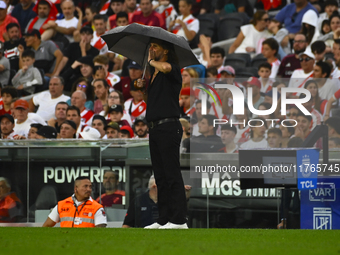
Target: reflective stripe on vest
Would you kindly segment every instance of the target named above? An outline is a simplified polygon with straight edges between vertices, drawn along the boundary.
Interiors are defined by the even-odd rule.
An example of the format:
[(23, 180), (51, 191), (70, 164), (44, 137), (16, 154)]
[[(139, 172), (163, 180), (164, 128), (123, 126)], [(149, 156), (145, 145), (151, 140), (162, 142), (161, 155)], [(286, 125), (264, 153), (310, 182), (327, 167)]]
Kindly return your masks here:
[[(80, 218), (82, 221), (83, 222), (94, 224), (94, 219), (87, 218), (77, 217)], [(63, 222), (68, 221), (73, 222), (74, 218), (72, 217), (62, 217), (64, 218), (60, 218), (60, 222)]]

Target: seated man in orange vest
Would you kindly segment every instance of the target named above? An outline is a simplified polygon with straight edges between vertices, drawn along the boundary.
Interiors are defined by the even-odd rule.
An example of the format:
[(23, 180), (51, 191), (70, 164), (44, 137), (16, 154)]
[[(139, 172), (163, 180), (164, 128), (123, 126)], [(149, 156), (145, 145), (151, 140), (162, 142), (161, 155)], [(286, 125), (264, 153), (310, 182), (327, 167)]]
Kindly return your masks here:
[(107, 223), (107, 220), (105, 212), (102, 206), (91, 198), (92, 186), (91, 182), (88, 177), (83, 177), (81, 176), (76, 178), (74, 185), (74, 193), (72, 196), (61, 201), (54, 207), (52, 211), (43, 225), (43, 227), (53, 227), (56, 223), (60, 222), (60, 227), (72, 227), (76, 228), (93, 227), (106, 227)]
[(9, 192), (11, 191), (11, 187), (8, 180), (4, 177), (0, 177), (0, 222), (4, 223), (13, 222), (17, 221), (22, 215), (23, 217), (23, 210), (22, 204), (20, 200), (16, 195), (14, 192)]

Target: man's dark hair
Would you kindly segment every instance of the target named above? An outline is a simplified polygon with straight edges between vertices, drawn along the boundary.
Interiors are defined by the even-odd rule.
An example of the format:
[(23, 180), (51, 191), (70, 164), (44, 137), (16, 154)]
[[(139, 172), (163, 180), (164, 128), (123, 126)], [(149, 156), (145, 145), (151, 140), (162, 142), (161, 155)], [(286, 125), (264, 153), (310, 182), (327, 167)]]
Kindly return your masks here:
[(324, 7), (329, 6), (333, 6), (340, 7), (338, 5), (338, 1), (336, 0), (326, 0), (324, 3)]
[(210, 53), (210, 55), (215, 54), (221, 54), (223, 59), (225, 56), (225, 50), (223, 48), (216, 46), (218, 47), (215, 47), (211, 48)]
[(65, 85), (65, 81), (63, 77), (61, 76), (55, 76), (51, 77), (51, 79), (56, 78), (58, 78), (62, 86), (63, 85), (64, 86)]
[(59, 105), (61, 104), (62, 105), (70, 106), (66, 103), (67, 102), (61, 101), (57, 103), (55, 108)]
[(262, 69), (260, 68), (265, 68), (271, 70), (271, 64), (267, 62), (265, 62), (261, 63), (258, 67), (258, 70)]
[(289, 148), (298, 148), (302, 146), (303, 142), (302, 138), (298, 137), (293, 137), (288, 141), (287, 146)]
[(16, 88), (15, 88), (12, 86), (8, 86), (4, 87), (1, 91), (1, 95), (2, 97), (5, 93), (11, 95), (12, 99), (16, 98), (18, 95), (17, 96), (17, 92)]
[(326, 72), (326, 78), (329, 78), (331, 73), (331, 69), (332, 70), (329, 64), (320, 60), (321, 61), (319, 61), (315, 64), (320, 67), (322, 71), (322, 74), (325, 74)]
[[(207, 109), (210, 109), (211, 108), (211, 104), (208, 100), (206, 103), (207, 103)], [(198, 99), (200, 100), (197, 100), (195, 104), (198, 105), (196, 104), (202, 103), (202, 100)]]
[(252, 128), (255, 128), (260, 126), (255, 126), (255, 125), (259, 123), (263, 123), (263, 124), (266, 128), (266, 129), (268, 128), (266, 120), (262, 118), (258, 117), (255, 119), (253, 119), (249, 120), (252, 126), (254, 126), (256, 127), (251, 127), (250, 136), (252, 139), (253, 137), (253, 132)]
[(24, 58), (28, 57), (34, 59), (35, 59), (35, 52), (30, 49), (26, 49), (22, 54), (22, 58)]
[(16, 28), (20, 29), (19, 25), (16, 23), (10, 23), (6, 26), (6, 30), (8, 33), (8, 30), (14, 27), (18, 27)]
[(75, 184), (79, 181), (84, 180), (90, 180), (89, 177), (85, 176), (80, 176), (76, 178), (74, 184), (75, 187), (77, 185)]
[(215, 76), (219, 75), (218, 74), (218, 71), (216, 67), (210, 67), (206, 69), (206, 74), (210, 73)]
[(80, 111), (78, 107), (71, 105), (73, 106), (68, 106), (68, 109), (67, 107), (66, 113), (71, 110), (73, 110), (77, 111), (78, 116), (80, 116)]
[(109, 18), (105, 15), (100, 14), (96, 14), (93, 18), (93, 21), (98, 20), (102, 20), (106, 23), (108, 19)]
[(128, 14), (127, 13), (122, 11), (122, 12), (117, 13), (116, 16), (116, 20), (118, 20), (120, 18), (126, 18), (128, 21)]
[(339, 134), (340, 136), (340, 117), (332, 117), (328, 118), (325, 122), (325, 124), (329, 126), (335, 130), (337, 134)]
[(202, 115), (202, 119), (206, 119), (208, 121), (208, 125), (211, 126), (213, 126), (214, 120), (216, 117), (213, 115), (208, 114), (206, 115)]
[(270, 133), (275, 134), (276, 134), (280, 136), (281, 138), (282, 136), (282, 131), (278, 128), (277, 128), (273, 127), (275, 128), (271, 128), (267, 131), (267, 135), (272, 134)]
[(221, 130), (229, 130), (235, 133), (236, 134), (237, 134), (237, 130), (235, 126), (233, 125), (231, 125), (228, 123), (229, 124), (225, 124), (221, 125)]
[(319, 54), (323, 53), (326, 49), (326, 43), (325, 45), (324, 41), (316, 41), (312, 43), (311, 48), (311, 49), (314, 54), (315, 51), (318, 55)]
[(273, 38), (269, 38), (262, 42), (262, 45), (268, 45), (271, 49), (276, 51), (275, 54), (276, 56), (277, 54), (279, 49), (279, 45), (277, 41), (275, 41), (277, 40)]
[(305, 118), (310, 122), (312, 121), (312, 116), (308, 115), (306, 115), (301, 111), (299, 111), (296, 117), (297, 117), (301, 116)]
[(98, 13), (99, 12), (98, 7), (96, 2), (93, 2), (93, 3), (85, 8), (85, 10), (88, 9), (90, 9), (92, 13)]
[(50, 9), (50, 4), (46, 1), (45, 0), (41, 0), (38, 4), (38, 6), (41, 5), (47, 5)]
[(104, 79), (97, 79), (93, 80), (92, 84), (93, 84), (98, 81), (101, 81), (103, 84), (105, 88), (109, 89), (110, 87), (106, 80)]

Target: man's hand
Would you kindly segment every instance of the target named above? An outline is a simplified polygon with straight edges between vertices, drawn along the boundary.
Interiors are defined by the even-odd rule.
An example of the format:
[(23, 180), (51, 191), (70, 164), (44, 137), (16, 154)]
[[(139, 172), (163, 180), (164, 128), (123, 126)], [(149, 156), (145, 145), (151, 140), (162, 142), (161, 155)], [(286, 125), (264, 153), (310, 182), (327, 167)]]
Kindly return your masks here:
[(246, 47), (246, 52), (255, 52), (255, 48), (251, 47)]
[(29, 66), (24, 65), (22, 68), (22, 71), (25, 73), (27, 71), (28, 67)]
[(71, 67), (72, 69), (76, 69), (77, 67), (82, 65), (83, 64), (78, 61), (74, 61), (74, 62)]
[(81, 49), (81, 50), (86, 52), (86, 43), (84, 39), (82, 40), (81, 40), (79, 44)]
[(20, 44), (19, 44), (17, 48), (19, 52), (20, 56), (22, 54), (24, 50), (24, 46)]

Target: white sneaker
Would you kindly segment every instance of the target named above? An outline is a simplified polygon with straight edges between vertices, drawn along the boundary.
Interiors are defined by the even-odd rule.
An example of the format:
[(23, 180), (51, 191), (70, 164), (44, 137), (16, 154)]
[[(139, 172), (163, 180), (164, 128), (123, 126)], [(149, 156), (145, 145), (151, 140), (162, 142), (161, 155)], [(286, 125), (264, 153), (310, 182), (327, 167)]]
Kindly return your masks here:
[(146, 229), (158, 229), (163, 226), (161, 225), (156, 222), (152, 224), (145, 227), (143, 228)]
[(164, 225), (164, 226), (159, 227), (159, 229), (188, 229), (188, 227), (186, 223), (182, 224), (176, 224), (172, 223), (168, 222), (170, 223)]

